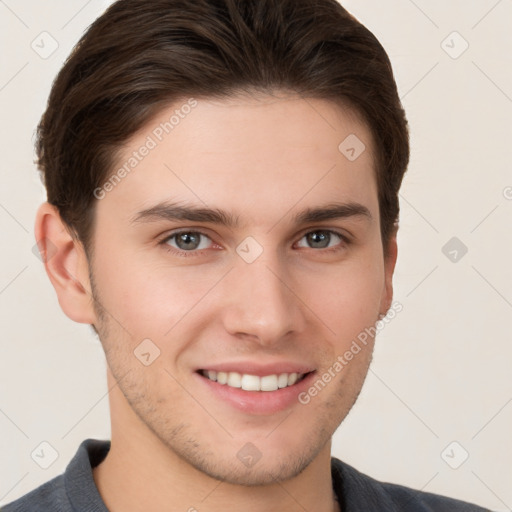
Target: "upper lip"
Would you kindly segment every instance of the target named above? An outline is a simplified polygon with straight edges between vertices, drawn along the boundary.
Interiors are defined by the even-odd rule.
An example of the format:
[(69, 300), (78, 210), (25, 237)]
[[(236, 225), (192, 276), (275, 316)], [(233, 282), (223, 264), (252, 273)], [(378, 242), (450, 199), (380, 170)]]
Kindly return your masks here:
[(211, 370), (219, 372), (236, 372), (242, 374), (247, 374), (261, 377), (276, 374), (289, 373), (305, 374), (314, 371), (314, 367), (308, 364), (303, 363), (285, 362), (287, 361), (264, 364), (251, 361), (245, 362), (227, 362), (215, 364), (208, 364), (197, 369), (197, 371), (204, 370)]

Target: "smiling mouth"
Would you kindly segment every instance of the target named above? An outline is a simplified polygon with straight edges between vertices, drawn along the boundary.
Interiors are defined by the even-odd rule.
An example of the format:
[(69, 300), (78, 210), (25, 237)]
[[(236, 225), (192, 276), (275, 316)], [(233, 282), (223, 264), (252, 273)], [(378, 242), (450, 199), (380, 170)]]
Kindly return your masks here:
[(266, 375), (262, 377), (248, 374), (243, 374), (236, 372), (226, 372), (210, 370), (199, 370), (198, 373), (204, 377), (219, 384), (248, 391), (275, 391), (295, 385), (312, 372), (304, 373), (286, 373)]

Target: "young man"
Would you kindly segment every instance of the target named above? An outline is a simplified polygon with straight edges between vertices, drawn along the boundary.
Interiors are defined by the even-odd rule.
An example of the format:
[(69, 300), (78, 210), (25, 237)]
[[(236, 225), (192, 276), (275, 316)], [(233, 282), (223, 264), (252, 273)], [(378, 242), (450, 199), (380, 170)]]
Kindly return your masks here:
[(2, 509), (6, 512), (25, 511), (93, 512), (250, 510), (255, 511), (479, 511), (474, 505), (373, 480), (330, 455), (332, 435), (354, 405), (371, 362), (376, 322), (394, 306), (392, 280), (397, 254), (398, 192), (409, 158), (407, 125), (387, 55), (374, 36), (333, 0), (154, 0), (119, 0), (89, 28), (58, 76), (38, 131), (37, 151), (49, 198), (37, 213), (36, 233), (48, 273), (64, 312), (72, 320), (92, 325), (106, 352), (112, 428), (112, 441), (85, 440), (63, 474)]

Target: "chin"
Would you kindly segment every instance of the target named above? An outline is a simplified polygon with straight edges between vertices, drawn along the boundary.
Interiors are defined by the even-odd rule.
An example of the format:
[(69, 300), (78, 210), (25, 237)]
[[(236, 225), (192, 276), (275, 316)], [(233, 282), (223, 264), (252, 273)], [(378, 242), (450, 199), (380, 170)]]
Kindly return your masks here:
[(311, 462), (314, 457), (305, 458), (305, 457), (294, 458), (288, 454), (287, 460), (270, 460), (264, 461), (263, 457), (259, 460), (251, 467), (247, 467), (237, 459), (233, 460), (224, 460), (217, 462), (210, 460), (201, 462), (190, 460), (189, 462), (195, 466), (198, 470), (217, 480), (222, 481), (229, 484), (249, 487), (270, 485), (279, 482), (283, 482), (295, 477), (304, 471)]

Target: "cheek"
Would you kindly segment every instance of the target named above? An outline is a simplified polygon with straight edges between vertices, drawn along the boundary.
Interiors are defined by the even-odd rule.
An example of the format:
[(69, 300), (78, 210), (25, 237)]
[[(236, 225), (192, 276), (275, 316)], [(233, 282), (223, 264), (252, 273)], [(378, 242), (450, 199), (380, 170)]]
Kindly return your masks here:
[(98, 266), (95, 272), (100, 293), (100, 299), (103, 305), (122, 326), (135, 337), (162, 339), (172, 328), (183, 320), (187, 320), (191, 312), (197, 308), (201, 300), (222, 276), (224, 270), (214, 269), (205, 270), (198, 266), (182, 266), (169, 264), (155, 263), (140, 255), (131, 255), (128, 249), (121, 259), (111, 256)]
[(382, 264), (376, 259), (371, 264), (363, 265), (351, 265), (330, 274), (321, 293), (316, 283), (317, 292), (309, 299), (315, 301), (316, 305), (314, 310), (321, 312), (320, 317), (333, 332), (339, 350), (341, 350), (367, 328), (374, 325), (378, 318), (382, 292), (384, 284), (383, 269)]

